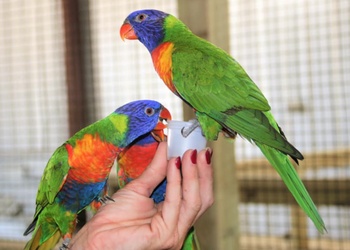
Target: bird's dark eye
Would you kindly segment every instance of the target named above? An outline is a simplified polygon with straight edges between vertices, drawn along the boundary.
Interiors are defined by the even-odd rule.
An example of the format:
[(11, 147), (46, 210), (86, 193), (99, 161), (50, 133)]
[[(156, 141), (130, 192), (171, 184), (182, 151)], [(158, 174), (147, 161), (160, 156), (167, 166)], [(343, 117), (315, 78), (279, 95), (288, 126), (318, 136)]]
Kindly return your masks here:
[(148, 107), (145, 109), (145, 114), (149, 116), (152, 116), (155, 112), (156, 111), (152, 108)]
[(144, 21), (147, 17), (147, 15), (145, 14), (140, 14), (136, 16), (135, 21), (140, 22)]

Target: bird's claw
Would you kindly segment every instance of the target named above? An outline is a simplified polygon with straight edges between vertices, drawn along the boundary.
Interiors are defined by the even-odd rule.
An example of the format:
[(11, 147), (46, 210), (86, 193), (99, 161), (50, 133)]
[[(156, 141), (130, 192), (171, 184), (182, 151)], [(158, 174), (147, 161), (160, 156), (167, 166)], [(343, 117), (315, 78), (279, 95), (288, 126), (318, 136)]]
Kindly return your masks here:
[(104, 198), (105, 200), (109, 200), (110, 201), (115, 202), (115, 200), (109, 196), (107, 194)]
[(200, 126), (200, 124), (197, 119), (194, 119), (189, 121), (191, 123), (193, 123), (188, 127), (184, 127), (181, 129), (181, 133), (184, 138), (187, 138), (196, 128)]
[(115, 202), (114, 199), (107, 195), (105, 196), (100, 198), (99, 201), (104, 204), (108, 203), (106, 202), (109, 201)]
[(65, 239), (61, 246), (60, 245), (59, 250), (65, 250), (69, 249), (68, 244), (69, 246), (70, 239)]

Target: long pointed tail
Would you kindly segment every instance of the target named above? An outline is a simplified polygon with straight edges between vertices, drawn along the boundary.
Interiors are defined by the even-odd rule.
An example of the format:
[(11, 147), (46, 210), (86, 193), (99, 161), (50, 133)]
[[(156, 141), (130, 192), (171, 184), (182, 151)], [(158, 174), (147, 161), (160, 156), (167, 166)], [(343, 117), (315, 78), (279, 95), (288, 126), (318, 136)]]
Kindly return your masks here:
[(274, 118), (271, 112), (262, 112), (258, 110), (243, 110), (232, 115), (226, 114), (225, 119), (224, 127), (235, 131), (250, 141), (254, 141), (281, 177), (288, 188), (300, 206), (311, 219), (317, 228), (321, 233), (326, 230), (324, 223), (318, 212), (316, 207), (304, 185), (300, 179), (288, 156), (289, 154), (297, 163), (297, 159), (303, 160), (302, 154), (291, 144), (287, 140)]
[(34, 232), (31, 240), (27, 242), (27, 243), (24, 248), (24, 250), (50, 250), (54, 248), (60, 239), (61, 235), (59, 230), (56, 230), (48, 239), (43, 242), (41, 242), (42, 240), (42, 229), (41, 227), (37, 227), (39, 228)]
[(255, 142), (265, 156), (269, 161), (281, 177), (284, 182), (289, 190), (292, 194), (297, 202), (304, 211), (310, 218), (320, 233), (324, 233), (326, 230), (325, 225), (313, 201), (300, 178), (299, 177), (288, 156), (275, 149), (263, 144)]

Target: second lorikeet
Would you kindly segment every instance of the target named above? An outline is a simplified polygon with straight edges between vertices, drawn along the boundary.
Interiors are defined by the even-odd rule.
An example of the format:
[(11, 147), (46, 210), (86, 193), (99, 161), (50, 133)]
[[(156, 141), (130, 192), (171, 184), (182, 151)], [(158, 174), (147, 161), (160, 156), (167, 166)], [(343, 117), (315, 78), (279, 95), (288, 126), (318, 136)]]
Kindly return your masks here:
[[(119, 187), (122, 188), (128, 183), (133, 180), (139, 177), (151, 162), (153, 159), (155, 154), (158, 147), (159, 142), (149, 133), (139, 138), (126, 150), (118, 156), (117, 161), (117, 178)], [(151, 197), (154, 199), (155, 203), (159, 203), (165, 200), (164, 199), (166, 184), (166, 180), (164, 180), (154, 191)]]
[(205, 135), (208, 140), (216, 140), (219, 132), (223, 132), (227, 137), (235, 138), (237, 133), (259, 147), (262, 152), (280, 176), (300, 206), (311, 219), (320, 233), (325, 230), (325, 225), (315, 205), (293, 166), (288, 155), (296, 162), (303, 159), (303, 155), (289, 142), (270, 111), (270, 105), (261, 91), (237, 61), (226, 52), (209, 42), (193, 34), (187, 26), (173, 15), (157, 10), (148, 10), (133, 11), (125, 20), (120, 30), (121, 39), (138, 39), (150, 52), (156, 71), (169, 89), (195, 110), (197, 121), (194, 127), (200, 124)]
[[(117, 159), (117, 176), (119, 187), (122, 188), (128, 183), (141, 175), (142, 173), (152, 161), (158, 147), (159, 141), (154, 138), (150, 133), (148, 133), (134, 141), (134, 143), (120, 154)], [(194, 228), (191, 228), (185, 240), (182, 250), (193, 250), (200, 249), (198, 241), (195, 232)], [(166, 179), (160, 183), (156, 189), (153, 192), (151, 196), (156, 204), (157, 204), (165, 200), (164, 199), (166, 190)]]
[(26, 244), (25, 249), (53, 249), (61, 237), (65, 240), (62, 248), (67, 248), (75, 228), (77, 214), (93, 201), (100, 201), (106, 187), (108, 176), (116, 158), (134, 141), (145, 134), (149, 134), (158, 139), (164, 137), (163, 129), (167, 126), (162, 122), (171, 117), (169, 111), (158, 102), (149, 100), (143, 100), (128, 103), (120, 107), (108, 116), (80, 130), (55, 151), (48, 162), (40, 182), (36, 199), (36, 209), (33, 221), (24, 232), (25, 236), (33, 231), (32, 239)]

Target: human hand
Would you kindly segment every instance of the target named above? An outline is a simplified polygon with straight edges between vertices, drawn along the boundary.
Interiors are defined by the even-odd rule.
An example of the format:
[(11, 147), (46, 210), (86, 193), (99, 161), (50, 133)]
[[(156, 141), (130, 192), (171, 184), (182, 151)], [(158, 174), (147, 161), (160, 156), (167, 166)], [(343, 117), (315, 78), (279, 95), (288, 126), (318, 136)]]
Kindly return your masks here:
[[(211, 149), (199, 151), (191, 150), (186, 151), (181, 161), (180, 157), (167, 160), (166, 143), (160, 143), (153, 161), (141, 176), (116, 192), (112, 197), (115, 201), (101, 207), (97, 213), (77, 234), (72, 240), (69, 249), (73, 250), (90, 249), (180, 249), (189, 229), (195, 222), (213, 203), (213, 177), (211, 163)], [(157, 205), (149, 197), (156, 187), (166, 176), (167, 186), (165, 200)]]

